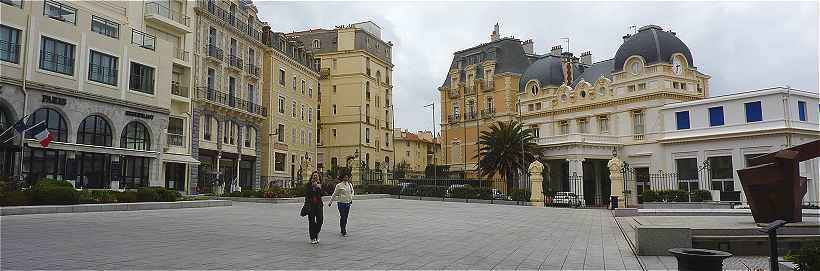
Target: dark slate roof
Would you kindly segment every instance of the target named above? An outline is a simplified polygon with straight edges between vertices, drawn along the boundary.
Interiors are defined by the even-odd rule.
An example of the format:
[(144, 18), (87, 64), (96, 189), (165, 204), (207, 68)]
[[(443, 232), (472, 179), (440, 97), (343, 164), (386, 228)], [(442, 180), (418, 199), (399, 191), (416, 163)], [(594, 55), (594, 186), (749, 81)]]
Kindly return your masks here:
[(524, 92), (527, 82), (534, 79), (539, 81), (541, 86), (554, 85), (561, 85), (563, 82), (563, 70), (561, 66), (561, 57), (551, 55), (547, 55), (535, 61), (524, 73), (521, 78), (519, 90)]
[(591, 84), (592, 84), (602, 76), (602, 75), (607, 78), (611, 78), (611, 72), (613, 71), (614, 59), (606, 60), (594, 63), (590, 66), (584, 68), (582, 73), (574, 79), (573, 86), (580, 82), (581, 79), (583, 79)]
[(639, 29), (638, 33), (634, 34), (627, 38), (617, 51), (614, 58), (614, 71), (622, 71), (626, 59), (634, 55), (639, 55), (643, 57), (647, 64), (662, 62), (670, 63), (672, 54), (677, 53), (682, 53), (687, 59), (689, 66), (694, 66), (691, 53), (689, 49), (681, 40), (677, 38), (673, 32), (664, 31), (661, 27), (654, 25), (648, 25)]
[[(512, 38), (503, 38), (498, 40), (463, 50), (454, 53), (453, 61), (451, 63), (451, 69), (458, 68), (458, 61), (465, 57), (477, 54), (482, 54), (485, 59), (495, 60), (496, 64), (494, 72), (496, 74), (508, 72), (522, 74), (531, 63), (525, 53), (520, 40)], [(442, 86), (449, 86), (450, 82), (449, 69)], [(483, 78), (483, 71), (477, 75), (477, 79)], [(463, 73), (461, 77), (463, 83), (464, 78)]]

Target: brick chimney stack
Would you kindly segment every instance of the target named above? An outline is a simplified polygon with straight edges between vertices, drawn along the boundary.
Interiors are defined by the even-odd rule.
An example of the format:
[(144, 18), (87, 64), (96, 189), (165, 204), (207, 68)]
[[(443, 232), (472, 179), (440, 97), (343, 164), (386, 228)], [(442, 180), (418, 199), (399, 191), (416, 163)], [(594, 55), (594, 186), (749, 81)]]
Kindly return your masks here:
[(590, 51), (585, 51), (587, 52), (583, 52), (580, 56), (580, 62), (581, 64), (590, 65), (592, 64), (591, 53)]
[(523, 48), (526, 54), (533, 54), (534, 52), (534, 44), (532, 40), (530, 39), (523, 42), (522, 43)]
[(561, 56), (562, 54), (562, 48), (561, 46), (562, 45), (552, 46), (550, 54), (554, 56)]

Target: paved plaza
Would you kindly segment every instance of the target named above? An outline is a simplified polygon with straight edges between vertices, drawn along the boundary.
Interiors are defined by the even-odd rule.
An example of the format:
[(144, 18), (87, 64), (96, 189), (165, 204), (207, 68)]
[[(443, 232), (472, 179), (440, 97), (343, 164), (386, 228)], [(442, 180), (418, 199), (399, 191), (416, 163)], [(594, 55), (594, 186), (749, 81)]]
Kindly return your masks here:
[[(453, 269), (640, 270), (641, 266), (608, 210), (593, 209), (543, 208), (451, 202), (438, 202), (394, 199), (357, 200), (352, 207), (348, 238), (341, 238), (338, 232), (338, 212), (333, 208), (325, 208), (325, 220), (319, 247), (307, 243), (307, 220), (298, 216), (300, 204), (235, 203), (232, 207), (116, 212), (26, 215), (0, 217), (2, 225), (2, 269), (340, 269)], [(674, 268), (675, 260), (670, 257), (644, 257), (650, 269)]]

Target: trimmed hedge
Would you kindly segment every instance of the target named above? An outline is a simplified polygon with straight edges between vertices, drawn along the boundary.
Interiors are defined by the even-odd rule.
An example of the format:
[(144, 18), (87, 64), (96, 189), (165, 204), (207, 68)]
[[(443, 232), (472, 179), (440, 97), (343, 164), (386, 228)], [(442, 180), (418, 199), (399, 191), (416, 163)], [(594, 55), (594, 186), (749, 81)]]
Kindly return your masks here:
[(530, 200), (531, 196), (531, 192), (527, 190), (523, 189), (512, 189), (511, 193), (510, 191), (510, 196), (513, 201), (524, 201), (528, 202)]
[(179, 197), (178, 192), (167, 189), (163, 187), (150, 187), (146, 188), (141, 188), (137, 190), (136, 195), (136, 200), (139, 202), (171, 202), (175, 201)]
[(80, 197), (80, 192), (75, 189), (69, 182), (65, 181), (51, 180), (45, 179), (37, 182), (31, 190), (31, 195), (32, 203), (39, 205), (67, 205), (79, 203)]
[(492, 192), (490, 188), (480, 187), (476, 187), (467, 185), (462, 187), (455, 187), (450, 190), (449, 197), (454, 198), (477, 199), (481, 199), (488, 200), (492, 199)]
[(661, 190), (657, 191), (651, 190), (643, 191), (639, 196), (641, 202), (690, 202), (690, 196), (691, 198), (691, 202), (700, 202), (712, 200), (710, 191), (706, 190), (697, 190), (690, 193), (686, 191), (682, 190)]
[(0, 206), (20, 206), (31, 205), (32, 201), (31, 197), (31, 193), (27, 191), (9, 191), (11, 192), (6, 192), (1, 195), (0, 200)]

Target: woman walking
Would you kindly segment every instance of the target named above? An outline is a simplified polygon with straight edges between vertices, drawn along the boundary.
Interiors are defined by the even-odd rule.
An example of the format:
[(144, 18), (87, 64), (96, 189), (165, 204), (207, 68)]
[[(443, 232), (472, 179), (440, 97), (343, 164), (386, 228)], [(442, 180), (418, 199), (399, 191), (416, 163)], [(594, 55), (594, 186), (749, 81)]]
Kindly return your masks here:
[(321, 230), (321, 228), (323, 221), (323, 206), (322, 195), (321, 178), (319, 172), (314, 171), (311, 175), (309, 184), (306, 189), (305, 198), (305, 203), (308, 208), (309, 229), (310, 241), (311, 244), (318, 244), (319, 240), (318, 235)]
[(354, 191), (352, 183), (350, 181), (350, 173), (345, 172), (341, 174), (340, 178), (340, 182), (336, 185), (328, 206), (331, 206), (333, 201), (337, 199), (337, 207), (339, 211), (340, 215), (340, 222), (341, 234), (343, 237), (347, 237), (347, 233), (346, 228), (348, 216), (355, 192)]

